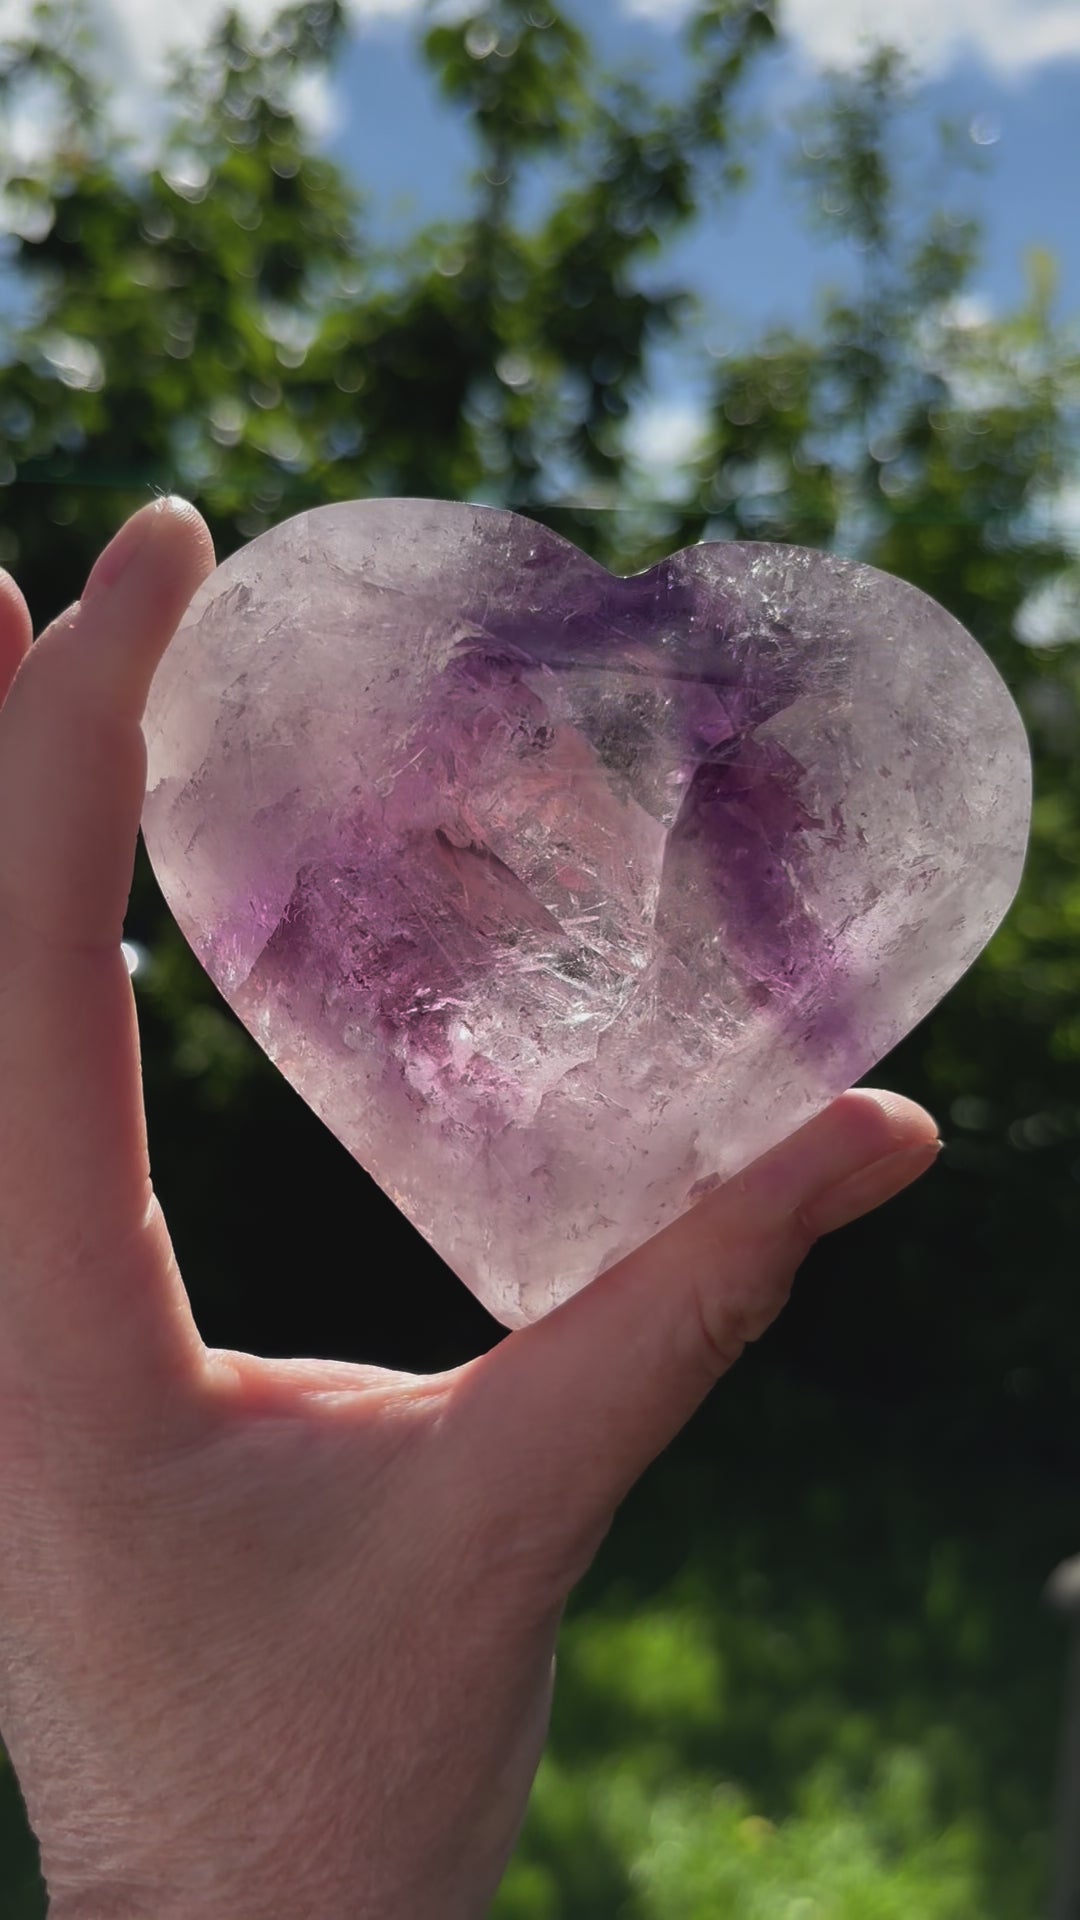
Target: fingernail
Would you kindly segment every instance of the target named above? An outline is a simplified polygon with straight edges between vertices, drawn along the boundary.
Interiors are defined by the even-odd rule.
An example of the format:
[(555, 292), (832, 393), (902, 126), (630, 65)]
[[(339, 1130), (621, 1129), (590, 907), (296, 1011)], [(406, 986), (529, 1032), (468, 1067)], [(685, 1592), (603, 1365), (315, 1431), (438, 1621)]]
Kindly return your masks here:
[(855, 1220), (895, 1196), (932, 1166), (941, 1152), (942, 1141), (936, 1141), (925, 1145), (900, 1151), (870, 1165), (830, 1188), (802, 1208), (802, 1216), (815, 1237), (827, 1234)]
[(91, 571), (82, 596), (83, 603), (97, 598), (119, 584), (149, 540), (162, 515), (168, 512), (190, 511), (186, 502), (171, 496), (160, 499), (132, 516), (120, 529), (99, 557)]

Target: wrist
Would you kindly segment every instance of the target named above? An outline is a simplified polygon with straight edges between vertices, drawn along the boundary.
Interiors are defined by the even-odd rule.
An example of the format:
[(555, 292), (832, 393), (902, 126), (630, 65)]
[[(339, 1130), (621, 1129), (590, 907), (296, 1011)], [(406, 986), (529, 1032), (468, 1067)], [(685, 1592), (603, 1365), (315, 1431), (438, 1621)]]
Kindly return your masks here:
[(208, 1872), (198, 1890), (193, 1887), (163, 1889), (160, 1885), (135, 1888), (107, 1886), (50, 1893), (46, 1920), (381, 1920), (361, 1900), (357, 1892), (328, 1895), (326, 1891), (300, 1890), (283, 1880), (274, 1890), (257, 1891), (249, 1886), (240, 1895), (215, 1884)]
[(49, 1898), (46, 1920), (376, 1920), (354, 1900), (328, 1904), (321, 1896), (304, 1897), (291, 1888), (282, 1888), (276, 1893), (250, 1903), (207, 1891), (193, 1900), (191, 1896), (131, 1895), (105, 1892)]

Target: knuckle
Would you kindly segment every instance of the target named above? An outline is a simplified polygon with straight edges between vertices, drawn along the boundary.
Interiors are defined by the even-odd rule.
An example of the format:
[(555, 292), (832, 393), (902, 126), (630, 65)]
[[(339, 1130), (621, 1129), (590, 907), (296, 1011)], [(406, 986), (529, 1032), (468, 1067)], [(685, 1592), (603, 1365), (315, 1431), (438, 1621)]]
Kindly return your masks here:
[(698, 1283), (691, 1290), (692, 1323), (691, 1338), (709, 1380), (718, 1380), (736, 1364), (746, 1346), (746, 1338), (739, 1330), (738, 1317), (729, 1301), (718, 1300), (713, 1287)]
[(710, 1379), (717, 1380), (734, 1366), (747, 1346), (760, 1339), (776, 1319), (789, 1299), (794, 1276), (814, 1238), (798, 1215), (794, 1215), (771, 1233), (768, 1242), (728, 1251), (722, 1271), (699, 1276), (690, 1288), (690, 1337)]

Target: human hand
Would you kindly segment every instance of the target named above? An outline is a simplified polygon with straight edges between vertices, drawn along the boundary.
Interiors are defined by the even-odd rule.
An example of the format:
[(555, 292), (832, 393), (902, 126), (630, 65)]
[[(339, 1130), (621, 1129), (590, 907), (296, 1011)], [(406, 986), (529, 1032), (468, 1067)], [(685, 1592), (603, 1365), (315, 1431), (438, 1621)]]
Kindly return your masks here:
[(900, 1097), (853, 1093), (556, 1312), (465, 1367), (428, 1379), (317, 1360), (273, 1361), (203, 1347), (152, 1191), (143, 1122), (135, 1012), (120, 940), (145, 779), (140, 719), (153, 670), (213, 553), (194, 510), (162, 501), (129, 521), (92, 574), (85, 596), (30, 649), (27, 611), (9, 581), (0, 592), (0, 926), (0, 1721), (39, 1841), (56, 1920), (479, 1920), (511, 1853), (546, 1734), (556, 1635), (566, 1596), (593, 1556), (620, 1499), (739, 1353), (776, 1316), (810, 1241), (886, 1199), (931, 1164), (937, 1148), (931, 1119)]

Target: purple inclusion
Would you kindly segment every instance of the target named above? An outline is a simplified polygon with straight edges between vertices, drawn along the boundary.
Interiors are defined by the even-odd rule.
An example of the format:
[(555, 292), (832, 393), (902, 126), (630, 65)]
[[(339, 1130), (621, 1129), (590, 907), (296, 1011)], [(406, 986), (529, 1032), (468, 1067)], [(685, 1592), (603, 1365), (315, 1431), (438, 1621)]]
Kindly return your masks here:
[(725, 958), (760, 1004), (797, 983), (803, 970), (818, 958), (821, 929), (804, 907), (797, 877), (808, 833), (824, 825), (800, 801), (798, 789), (804, 770), (776, 741), (756, 743), (750, 735), (719, 756), (703, 762), (694, 775), (666, 848), (656, 930), (669, 946), (680, 946), (704, 916), (706, 924), (697, 926), (698, 938), (708, 938), (708, 921), (724, 927)]
[[(522, 769), (555, 788), (559, 771), (544, 774), (558, 726), (589, 742), (611, 794), (668, 824), (654, 924), (660, 1001), (685, 998), (688, 968), (704, 995), (735, 993), (750, 1005), (808, 1024), (803, 992), (830, 971), (823, 932), (802, 903), (804, 862), (822, 825), (802, 796), (806, 770), (775, 741), (755, 735), (804, 690), (808, 659), (783, 628), (752, 630), (714, 587), (662, 567), (626, 581), (591, 568), (586, 581), (540, 580), (534, 593), (462, 610), (466, 637), (429, 688), (409, 741), (408, 760), (382, 806), (343, 822), (340, 838), (301, 869), (291, 901), (256, 971), (292, 983), (293, 1002), (310, 994), (366, 1016), (391, 1042), (452, 1072), (448, 1031), (456, 1013), (480, 1002), (527, 948), (544, 951), (546, 963), (612, 999), (626, 984), (626, 971), (572, 928), (574, 889), (549, 884), (544, 900), (469, 819), (486, 744), (505, 759), (508, 786)], [(315, 954), (324, 956), (325, 977), (312, 978)]]
[[(805, 972), (821, 975), (822, 929), (802, 904), (802, 873), (810, 849), (807, 837), (825, 828), (801, 796), (807, 770), (775, 740), (757, 741), (755, 732), (805, 691), (806, 655), (800, 660), (785, 628), (749, 636), (713, 592), (706, 598), (700, 582), (681, 578), (664, 563), (643, 576), (605, 579), (606, 593), (599, 603), (559, 618), (546, 611), (487, 623), (492, 639), (463, 646), (448, 671), (448, 681), (486, 687), (519, 685), (528, 672), (546, 668), (572, 685), (574, 675), (612, 675), (623, 681), (618, 728), (596, 727), (596, 715), (582, 714), (581, 725), (615, 778), (648, 810), (656, 810), (641, 757), (635, 772), (633, 751), (668, 707), (676, 712), (672, 757), (686, 784), (681, 809), (669, 828), (655, 928), (663, 943), (683, 952), (688, 936), (699, 945), (723, 931), (725, 965), (741, 979), (759, 1005), (791, 989)], [(842, 821), (833, 818), (829, 834), (843, 836)], [(733, 647), (725, 627), (739, 634)]]

